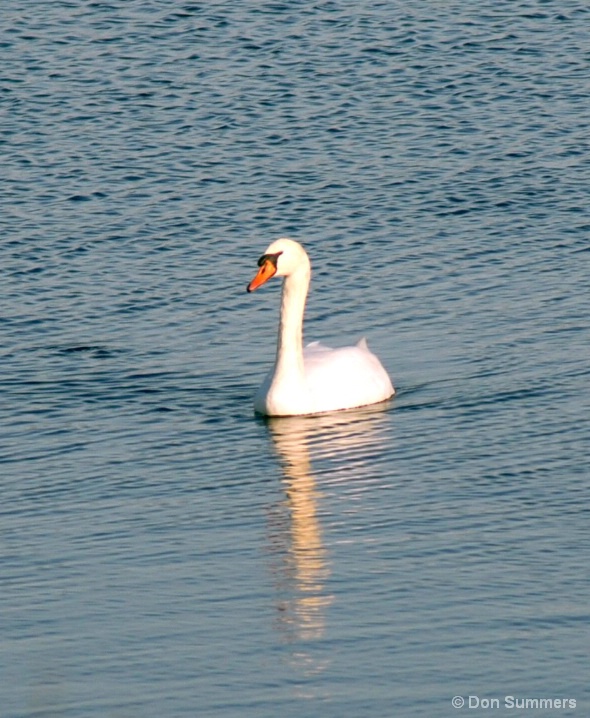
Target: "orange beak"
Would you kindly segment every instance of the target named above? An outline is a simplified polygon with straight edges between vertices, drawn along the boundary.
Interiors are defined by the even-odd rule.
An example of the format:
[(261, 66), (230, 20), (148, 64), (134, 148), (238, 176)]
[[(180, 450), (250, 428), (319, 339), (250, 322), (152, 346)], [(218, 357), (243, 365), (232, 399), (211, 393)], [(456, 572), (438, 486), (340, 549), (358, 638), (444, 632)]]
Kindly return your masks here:
[(257, 274), (247, 287), (247, 292), (252, 292), (269, 280), (270, 278), (274, 276), (277, 270), (275, 263), (267, 259), (267, 260), (263, 262)]

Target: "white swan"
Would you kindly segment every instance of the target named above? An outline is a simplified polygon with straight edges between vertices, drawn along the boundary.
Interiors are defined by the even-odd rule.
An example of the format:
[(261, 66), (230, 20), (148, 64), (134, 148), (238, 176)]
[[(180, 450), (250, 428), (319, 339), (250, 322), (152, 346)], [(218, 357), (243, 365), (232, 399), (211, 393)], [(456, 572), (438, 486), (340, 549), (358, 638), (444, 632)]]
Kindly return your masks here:
[(394, 394), (394, 389), (387, 373), (376, 356), (369, 350), (364, 338), (355, 346), (332, 349), (315, 342), (303, 348), (302, 341), (304, 309), (311, 275), (310, 261), (303, 247), (294, 240), (283, 238), (272, 243), (258, 262), (259, 271), (246, 290), (252, 292), (275, 275), (284, 276), (277, 347), (275, 364), (255, 395), (254, 406), (256, 412), (270, 416), (283, 416), (313, 414), (364, 406), (386, 400)]

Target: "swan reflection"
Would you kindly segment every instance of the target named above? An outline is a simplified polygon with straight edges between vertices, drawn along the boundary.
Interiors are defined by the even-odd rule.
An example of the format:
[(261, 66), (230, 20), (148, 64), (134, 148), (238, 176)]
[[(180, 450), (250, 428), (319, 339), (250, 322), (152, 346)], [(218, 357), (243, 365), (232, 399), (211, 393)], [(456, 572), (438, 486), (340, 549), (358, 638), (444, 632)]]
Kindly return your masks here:
[(383, 444), (383, 432), (386, 419), (381, 406), (320, 416), (265, 419), (282, 465), (285, 500), (273, 511), (269, 524), (269, 544), (274, 557), (273, 572), (277, 581), (279, 628), (289, 641), (318, 639), (323, 635), (325, 628), (325, 611), (334, 599), (326, 584), (331, 572), (330, 558), (323, 541), (320, 518), (323, 493), (319, 487), (312, 466), (311, 459), (319, 463), (327, 459), (329, 467), (322, 469), (322, 483), (332, 483), (342, 471), (347, 480), (362, 479), (375, 448)]

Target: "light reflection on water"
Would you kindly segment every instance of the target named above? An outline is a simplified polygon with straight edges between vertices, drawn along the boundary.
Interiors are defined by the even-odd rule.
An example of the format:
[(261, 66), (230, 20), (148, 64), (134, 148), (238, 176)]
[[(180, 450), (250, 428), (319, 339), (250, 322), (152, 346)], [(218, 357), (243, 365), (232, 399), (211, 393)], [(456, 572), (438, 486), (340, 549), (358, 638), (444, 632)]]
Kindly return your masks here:
[(321, 517), (322, 491), (314, 474), (313, 461), (331, 460), (339, 456), (339, 465), (345, 464), (348, 480), (353, 481), (364, 477), (369, 456), (383, 440), (385, 425), (384, 408), (388, 402), (373, 407), (311, 417), (270, 418), (266, 420), (283, 472), (282, 480), (285, 496), (283, 504), (269, 520), (269, 541), (274, 559), (272, 568), (278, 595), (277, 608), (279, 629), (287, 641), (308, 641), (323, 637), (325, 630), (326, 612), (335, 598), (326, 585), (331, 573), (330, 556), (322, 538)]

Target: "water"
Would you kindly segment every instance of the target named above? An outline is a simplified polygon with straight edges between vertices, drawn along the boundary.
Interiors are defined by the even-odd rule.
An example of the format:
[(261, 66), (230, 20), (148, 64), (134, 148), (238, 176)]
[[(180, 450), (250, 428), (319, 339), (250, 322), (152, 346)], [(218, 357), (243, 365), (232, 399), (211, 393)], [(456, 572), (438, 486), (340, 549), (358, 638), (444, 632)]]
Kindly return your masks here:
[[(37, 4), (20, 0), (2, 12), (1, 330), (1, 690), (3, 717), (145, 716), (454, 716), (453, 699), (498, 700), (494, 715), (516, 715), (503, 698), (574, 699), (577, 707), (527, 708), (522, 716), (587, 714), (588, 539), (589, 291), (588, 122), (590, 11), (585, 1), (435, 2), (69, 3)], [(244, 291), (268, 242), (284, 234), (305, 242), (315, 268), (306, 321), (306, 338), (337, 345), (365, 335), (391, 374), (398, 393), (387, 407), (318, 418), (265, 422), (252, 415), (251, 398), (274, 356), (278, 285), (249, 296)]]

